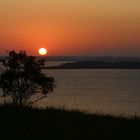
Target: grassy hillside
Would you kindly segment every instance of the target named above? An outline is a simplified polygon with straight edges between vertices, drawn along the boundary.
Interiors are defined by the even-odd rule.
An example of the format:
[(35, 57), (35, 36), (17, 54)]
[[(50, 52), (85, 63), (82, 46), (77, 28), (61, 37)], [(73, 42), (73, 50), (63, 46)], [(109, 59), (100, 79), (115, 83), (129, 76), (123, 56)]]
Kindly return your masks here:
[(1, 106), (0, 109), (0, 139), (3, 140), (59, 140), (78, 140), (76, 139), (85, 140), (106, 140), (104, 139), (111, 140), (140, 140), (140, 118), (136, 118), (130, 119), (118, 117), (95, 115), (91, 115), (77, 111), (68, 111), (49, 108), (45, 110), (28, 108), (23, 107), (5, 106)]

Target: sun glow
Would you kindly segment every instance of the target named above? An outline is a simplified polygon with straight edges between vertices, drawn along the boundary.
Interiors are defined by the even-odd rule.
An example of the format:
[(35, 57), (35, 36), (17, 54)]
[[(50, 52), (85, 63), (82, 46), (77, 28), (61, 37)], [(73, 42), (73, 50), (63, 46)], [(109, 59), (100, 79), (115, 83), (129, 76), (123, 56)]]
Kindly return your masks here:
[(39, 50), (39, 54), (42, 55), (46, 55), (48, 51), (47, 50), (46, 48), (40, 48)]

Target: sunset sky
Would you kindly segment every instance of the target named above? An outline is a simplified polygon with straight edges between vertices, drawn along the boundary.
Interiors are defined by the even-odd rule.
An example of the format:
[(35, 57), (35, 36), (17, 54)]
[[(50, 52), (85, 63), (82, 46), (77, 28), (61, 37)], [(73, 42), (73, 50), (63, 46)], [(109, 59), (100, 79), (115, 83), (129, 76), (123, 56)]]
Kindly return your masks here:
[(105, 55), (118, 56), (122, 55), (127, 56), (140, 56), (140, 0), (1, 0), (0, 3), (0, 55), (4, 55), (6, 50), (26, 50), (29, 54), (34, 55), (38, 55), (38, 49), (41, 47), (46, 47), (48, 50), (48, 55), (52, 56), (57, 55), (64, 55), (62, 56), (71, 55)]

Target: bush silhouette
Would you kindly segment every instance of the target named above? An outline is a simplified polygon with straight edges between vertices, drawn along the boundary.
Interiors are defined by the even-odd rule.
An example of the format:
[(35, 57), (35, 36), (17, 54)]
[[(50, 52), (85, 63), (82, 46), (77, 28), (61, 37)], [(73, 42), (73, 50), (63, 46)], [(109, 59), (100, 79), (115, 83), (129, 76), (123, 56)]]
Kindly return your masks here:
[[(25, 51), (21, 51), (18, 53), (15, 52), (15, 51), (12, 51), (8, 52), (9, 56), (5, 59), (2, 61), (3, 67), (3, 69), (0, 75), (0, 87), (3, 91), (2, 96), (5, 97), (10, 97), (11, 101), (16, 105), (30, 105), (44, 98), (50, 93), (54, 90), (54, 79), (55, 78), (46, 76), (45, 74), (41, 72), (41, 70), (44, 65), (44, 60), (42, 59), (38, 59), (35, 57), (31, 56), (27, 56), (26, 52)], [(33, 100), (34, 99), (30, 98), (37, 94), (37, 95), (38, 98), (35, 98), (33, 102)]]

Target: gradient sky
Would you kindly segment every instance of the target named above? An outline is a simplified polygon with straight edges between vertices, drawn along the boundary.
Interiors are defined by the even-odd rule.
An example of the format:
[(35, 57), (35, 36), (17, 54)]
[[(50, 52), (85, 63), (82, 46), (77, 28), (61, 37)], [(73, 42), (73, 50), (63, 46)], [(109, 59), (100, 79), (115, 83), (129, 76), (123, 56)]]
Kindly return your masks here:
[(0, 3), (0, 55), (4, 54), (6, 50), (26, 50), (30, 54), (35, 55), (39, 54), (37, 52), (40, 47), (45, 46), (48, 50), (48, 55), (110, 55), (114, 56), (121, 55), (132, 56), (136, 56), (140, 55), (140, 0), (1, 0)]

